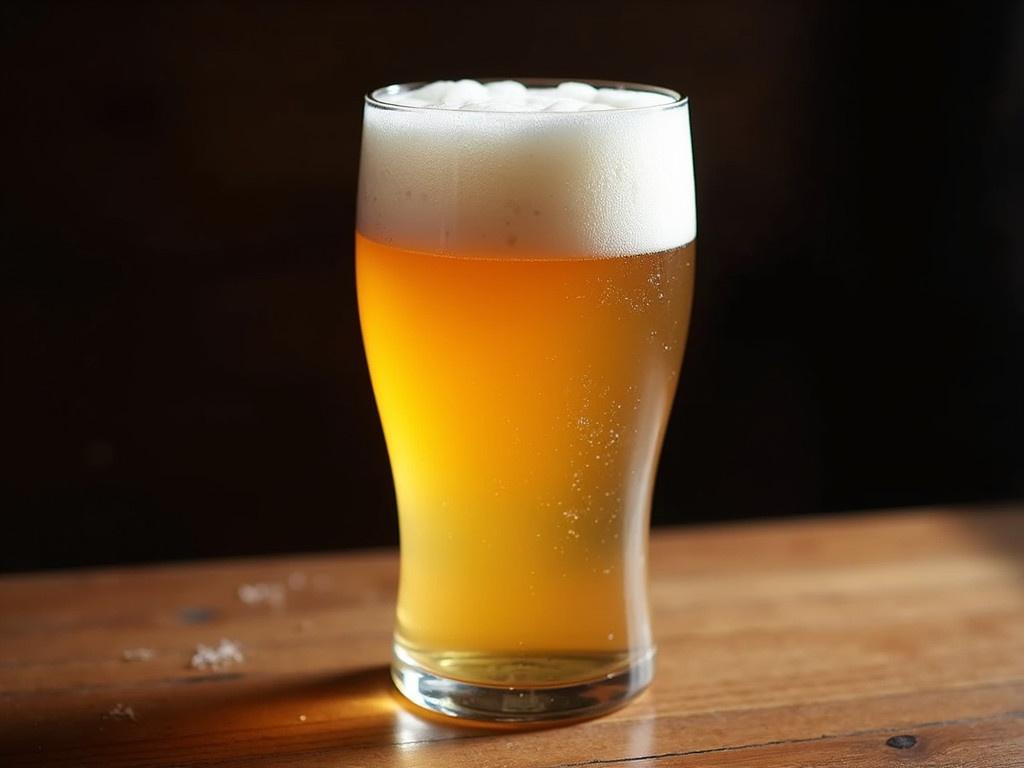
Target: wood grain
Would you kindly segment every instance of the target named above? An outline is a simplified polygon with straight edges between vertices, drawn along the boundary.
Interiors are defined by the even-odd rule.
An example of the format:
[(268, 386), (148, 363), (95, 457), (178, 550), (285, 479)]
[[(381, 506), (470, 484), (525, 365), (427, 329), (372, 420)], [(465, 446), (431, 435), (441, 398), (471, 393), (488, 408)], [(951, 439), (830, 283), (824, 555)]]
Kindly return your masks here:
[[(604, 718), (555, 728), (523, 730), (470, 727), (419, 712), (393, 693), (386, 673), (398, 561), (391, 551), (8, 576), (0, 580), (0, 766), (510, 766), (855, 766), (1024, 766), (1024, 511), (1010, 508), (929, 509), (806, 520), (657, 531), (651, 544), (651, 589), (659, 651), (657, 681), (638, 701)], [(197, 643), (214, 644), (223, 636), (243, 644), (246, 661), (220, 670), (191, 670), (187, 664)], [(240, 584), (279, 583), (286, 598), (281, 606), (244, 604), (237, 595)], [(140, 646), (155, 651), (149, 661), (124, 661), (122, 651)], [(132, 707), (136, 719), (108, 717), (118, 703)]]

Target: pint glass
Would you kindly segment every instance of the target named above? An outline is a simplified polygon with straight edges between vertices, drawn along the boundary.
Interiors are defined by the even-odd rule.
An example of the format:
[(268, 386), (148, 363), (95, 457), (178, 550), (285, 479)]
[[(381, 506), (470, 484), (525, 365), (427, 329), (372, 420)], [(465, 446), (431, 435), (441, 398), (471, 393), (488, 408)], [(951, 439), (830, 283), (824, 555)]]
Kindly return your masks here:
[(687, 99), (666, 89), (620, 83), (458, 82), (389, 86), (366, 96), (355, 243), (360, 326), (389, 455), (399, 511), (401, 563), (392, 670), (399, 691), (420, 706), (451, 715), (495, 721), (531, 721), (596, 714), (626, 701), (651, 682), (654, 656), (645, 583), (650, 501), (661, 445), (683, 355), (692, 296), (695, 262), (695, 203)]

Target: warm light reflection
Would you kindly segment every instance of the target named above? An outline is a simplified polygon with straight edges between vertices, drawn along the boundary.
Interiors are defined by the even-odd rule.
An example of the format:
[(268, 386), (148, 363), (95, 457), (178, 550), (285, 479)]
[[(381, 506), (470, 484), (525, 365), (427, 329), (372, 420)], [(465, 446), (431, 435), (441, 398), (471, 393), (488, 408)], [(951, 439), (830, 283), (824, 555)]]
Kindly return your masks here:
[[(415, 714), (411, 713), (399, 707), (396, 707), (393, 729), (393, 743), (400, 747), (408, 747), (428, 739), (433, 734), (436, 738), (438, 730), (445, 728)], [(391, 706), (396, 706), (393, 701)]]

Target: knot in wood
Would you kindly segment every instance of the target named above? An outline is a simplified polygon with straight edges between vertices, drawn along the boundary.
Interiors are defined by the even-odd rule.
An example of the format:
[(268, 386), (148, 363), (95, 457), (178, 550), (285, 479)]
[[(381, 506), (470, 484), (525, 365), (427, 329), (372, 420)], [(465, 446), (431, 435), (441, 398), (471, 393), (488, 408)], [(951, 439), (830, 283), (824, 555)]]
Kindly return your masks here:
[(899, 749), (907, 749), (916, 745), (917, 741), (916, 737), (912, 735), (898, 735), (890, 737), (886, 742), (886, 745), (892, 748)]

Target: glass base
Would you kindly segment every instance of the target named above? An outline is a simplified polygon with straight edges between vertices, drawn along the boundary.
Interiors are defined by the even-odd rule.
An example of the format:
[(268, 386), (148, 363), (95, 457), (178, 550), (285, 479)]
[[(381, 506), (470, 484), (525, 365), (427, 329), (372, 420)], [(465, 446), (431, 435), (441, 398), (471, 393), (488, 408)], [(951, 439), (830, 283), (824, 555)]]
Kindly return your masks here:
[[(404, 648), (396, 643), (391, 670), (392, 678), (398, 690), (409, 700), (420, 707), (452, 717), (490, 722), (511, 723), (529, 723), (597, 716), (621, 706), (644, 690), (653, 678), (655, 653), (652, 649), (625, 667), (597, 678), (558, 685), (498, 685), (474, 683), (441, 676), (422, 668)], [(563, 669), (575, 659), (553, 658), (534, 658), (527, 661), (518, 658), (508, 660), (507, 665), (519, 667), (530, 666), (541, 671), (545, 667)], [(491, 667), (502, 666), (502, 660), (491, 659), (487, 662)]]

